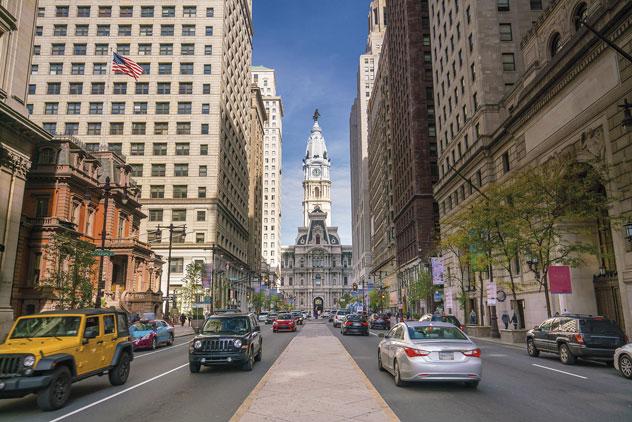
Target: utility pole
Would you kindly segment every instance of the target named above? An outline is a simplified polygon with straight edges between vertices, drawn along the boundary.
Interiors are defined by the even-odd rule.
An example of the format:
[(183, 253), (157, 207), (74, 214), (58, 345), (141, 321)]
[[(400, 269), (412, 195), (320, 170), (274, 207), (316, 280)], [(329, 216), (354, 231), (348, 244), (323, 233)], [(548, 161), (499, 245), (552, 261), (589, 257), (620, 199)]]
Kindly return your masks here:
[(158, 225), (156, 229), (159, 234), (161, 228), (165, 228), (169, 230), (168, 260), (167, 275), (166, 293), (165, 314), (165, 318), (169, 319), (170, 283), (171, 263), (172, 253), (173, 233), (176, 229), (184, 231), (186, 230), (186, 225), (181, 225), (177, 226), (172, 223), (168, 226), (162, 226)]
[(103, 292), (105, 285), (103, 278), (104, 255), (107, 226), (107, 217), (109, 197), (111, 188), (109, 175), (105, 179), (105, 183), (103, 187), (104, 195), (105, 196), (104, 201), (103, 220), (101, 236), (101, 253), (99, 263), (97, 286), (97, 292), (95, 302), (95, 308), (100, 308), (103, 295)]

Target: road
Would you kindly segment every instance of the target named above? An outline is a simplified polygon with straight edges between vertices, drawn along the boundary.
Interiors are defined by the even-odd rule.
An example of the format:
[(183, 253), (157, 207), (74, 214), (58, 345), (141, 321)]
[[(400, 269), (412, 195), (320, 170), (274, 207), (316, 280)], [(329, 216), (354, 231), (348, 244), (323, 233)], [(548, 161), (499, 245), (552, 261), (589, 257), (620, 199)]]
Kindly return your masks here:
[(391, 375), (377, 369), (377, 346), (380, 340), (374, 332), (372, 336), (341, 336), (339, 329), (333, 329), (330, 323), (330, 329), (336, 335), (388, 404), (402, 421), (440, 420), (449, 421), (526, 421), (531, 422), (540, 420), (565, 421), (632, 421), (632, 383), (618, 375), (614, 369), (598, 363), (580, 362), (573, 366), (562, 365), (554, 355), (542, 355), (538, 358), (530, 358), (523, 347), (508, 346), (486, 341), (477, 341), (483, 355), (483, 379), (477, 390), (471, 390), (462, 385), (442, 383), (438, 384), (416, 384), (401, 388), (395, 386)]
[(190, 374), (188, 367), (188, 346), (191, 336), (178, 338), (173, 346), (161, 348), (155, 351), (136, 353), (127, 384), (116, 388), (109, 384), (107, 377), (92, 377), (73, 385), (70, 401), (64, 408), (53, 412), (43, 412), (38, 409), (34, 394), (17, 400), (0, 400), (0, 421), (69, 421), (88, 421), (92, 422), (107, 421), (227, 421), (259, 381), (296, 334), (292, 333), (273, 334), (269, 325), (262, 325), (263, 345), (263, 360), (256, 364), (252, 372), (245, 372), (237, 368), (205, 368), (198, 374)]

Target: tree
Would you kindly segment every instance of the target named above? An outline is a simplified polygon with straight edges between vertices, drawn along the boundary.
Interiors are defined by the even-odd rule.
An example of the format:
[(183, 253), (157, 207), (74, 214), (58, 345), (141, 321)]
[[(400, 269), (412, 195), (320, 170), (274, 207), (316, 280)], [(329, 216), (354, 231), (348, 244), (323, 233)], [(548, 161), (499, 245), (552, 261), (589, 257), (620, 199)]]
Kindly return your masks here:
[(445, 276), (447, 281), (454, 282), (458, 285), (459, 291), (457, 298), (466, 318), (469, 313), (467, 297), (468, 298), (469, 284), (466, 289), (466, 282), (470, 282), (470, 246), (472, 242), (470, 238), (468, 228), (464, 225), (465, 220), (460, 213), (445, 225), (442, 231), (439, 248), (443, 255), (448, 254), (453, 257), (458, 271), (455, 274), (448, 265)]
[(345, 308), (350, 304), (356, 301), (355, 297), (352, 296), (349, 292), (345, 292), (338, 300), (340, 308), (343, 309)]
[(266, 295), (264, 291), (260, 291), (254, 293), (251, 299), (251, 303), (252, 305), (255, 309), (257, 313), (261, 313), (262, 308), (265, 306), (266, 300)]
[(203, 292), (202, 284), (201, 284), (203, 269), (203, 265), (199, 263), (194, 262), (187, 265), (185, 272), (185, 276), (182, 281), (184, 282), (178, 291), (181, 304), (182, 312), (188, 313), (192, 311), (194, 302), (195, 304), (197, 300)]
[(56, 309), (76, 309), (89, 307), (93, 300), (93, 296), (96, 290), (93, 281), (95, 274), (94, 268), (96, 260), (93, 254), (95, 248), (93, 244), (82, 240), (66, 232), (61, 232), (53, 235), (50, 241), (44, 248), (44, 256), (49, 268), (41, 284), (52, 289), (56, 297)]
[(370, 308), (377, 312), (378, 311), (382, 311), (388, 304), (388, 300), (386, 290), (382, 288), (378, 289), (374, 289), (370, 291), (368, 295), (369, 297), (369, 304)]
[[(407, 296), (409, 304), (414, 304), (413, 308), (417, 311), (417, 304), (422, 300), (426, 300), (431, 297), (434, 290), (434, 287), (432, 283), (432, 277), (429, 271), (423, 269), (418, 272), (417, 278), (409, 282), (407, 288)], [(410, 306), (408, 308), (410, 311)]]

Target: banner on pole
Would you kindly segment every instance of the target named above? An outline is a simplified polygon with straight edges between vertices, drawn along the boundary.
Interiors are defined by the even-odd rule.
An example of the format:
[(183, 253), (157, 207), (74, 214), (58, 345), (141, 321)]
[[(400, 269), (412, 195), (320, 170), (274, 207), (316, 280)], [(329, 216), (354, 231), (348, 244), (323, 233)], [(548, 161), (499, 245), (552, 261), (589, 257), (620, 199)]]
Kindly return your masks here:
[(432, 281), (433, 285), (444, 285), (443, 276), (445, 269), (443, 263), (442, 258), (438, 257), (432, 257), (431, 260), (432, 277)]
[(572, 287), (570, 267), (568, 266), (549, 266), (548, 273), (548, 279), (549, 283), (550, 293), (555, 294), (572, 294)]
[(497, 292), (496, 283), (494, 282), (492, 283), (488, 283), (487, 286), (487, 304), (491, 306), (496, 305), (497, 301)]
[(202, 284), (203, 288), (207, 289), (211, 288), (212, 284), (212, 279), (213, 273), (212, 264), (204, 264), (202, 274)]
[(445, 295), (444, 304), (445, 308), (448, 309), (452, 310), (454, 308), (453, 303), (452, 289), (445, 289), (444, 294)]

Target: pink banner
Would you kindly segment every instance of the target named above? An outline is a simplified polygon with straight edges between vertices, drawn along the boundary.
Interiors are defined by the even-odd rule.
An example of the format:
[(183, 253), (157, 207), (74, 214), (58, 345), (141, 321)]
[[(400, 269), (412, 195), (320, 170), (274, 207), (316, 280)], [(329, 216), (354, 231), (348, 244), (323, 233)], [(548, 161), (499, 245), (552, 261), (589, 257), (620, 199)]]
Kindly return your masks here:
[(570, 267), (568, 266), (549, 266), (548, 275), (549, 287), (551, 294), (572, 294), (572, 289)]

